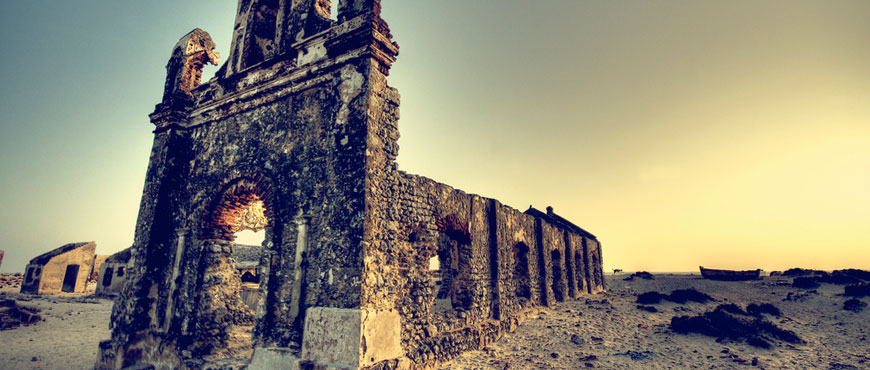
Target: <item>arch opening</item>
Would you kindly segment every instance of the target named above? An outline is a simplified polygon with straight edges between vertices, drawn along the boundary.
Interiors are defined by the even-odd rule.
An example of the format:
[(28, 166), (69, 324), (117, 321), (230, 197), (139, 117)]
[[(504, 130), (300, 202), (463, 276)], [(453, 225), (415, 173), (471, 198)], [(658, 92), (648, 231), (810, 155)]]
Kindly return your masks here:
[[(203, 274), (201, 290), (200, 317), (204, 317), (206, 322), (200, 324), (203, 335), (209, 336), (206, 350), (208, 359), (237, 358), (247, 361), (253, 355), (254, 329), (257, 323), (256, 311), (265, 296), (261, 287), (260, 264), (266, 242), (271, 236), (271, 212), (268, 205), (269, 192), (260, 179), (242, 178), (227, 186), (212, 206), (212, 210), (205, 219), (200, 230), (204, 254), (200, 267)], [(237, 240), (247, 244), (238, 244)]]
[(552, 288), (554, 295), (555, 300), (559, 302), (564, 301), (564, 297), (565, 285), (563, 273), (562, 269), (562, 265), (561, 254), (559, 250), (554, 250), (551, 252), (552, 272), (553, 284)]
[(525, 243), (519, 242), (513, 247), (514, 265), (514, 277), (516, 286), (515, 291), (516, 296), (527, 300), (531, 300), (531, 280), (529, 274), (529, 263), (528, 259), (529, 249)]
[(430, 276), (435, 286), (435, 296), (430, 312), (438, 314), (444, 314), (465, 311), (472, 306), (472, 280), (470, 262), (472, 258), (470, 235), (468, 231), (468, 226), (454, 215), (449, 215), (439, 221), (439, 234), (436, 240), (436, 253), (429, 261)]

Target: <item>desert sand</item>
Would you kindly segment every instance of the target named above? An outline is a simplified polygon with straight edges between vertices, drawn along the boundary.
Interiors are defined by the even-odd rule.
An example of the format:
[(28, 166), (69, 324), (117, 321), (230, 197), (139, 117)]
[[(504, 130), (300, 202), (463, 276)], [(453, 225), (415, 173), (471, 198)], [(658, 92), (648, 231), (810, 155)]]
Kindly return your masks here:
[[(624, 282), (625, 275), (607, 276), (609, 292), (562, 303), (554, 309), (544, 311), (532, 316), (513, 333), (506, 336), (486, 350), (467, 353), (447, 364), (440, 369), (575, 369), (591, 368), (614, 369), (736, 369), (749, 368), (774, 369), (870, 369), (870, 309), (859, 313), (843, 310), (843, 286), (824, 284), (813, 292), (792, 287), (790, 277), (765, 277), (761, 280), (738, 282), (707, 281), (697, 275), (656, 275), (654, 280), (636, 279)], [(702, 314), (724, 303), (733, 303), (743, 307), (751, 303), (770, 303), (781, 309), (782, 317), (766, 317), (781, 328), (793, 331), (805, 340), (806, 344), (796, 346), (775, 340), (771, 349), (761, 349), (739, 341), (723, 340), (698, 334), (676, 334), (668, 328), (673, 316)], [(636, 297), (640, 292), (657, 291), (667, 294), (674, 290), (694, 288), (713, 297), (717, 302), (679, 304), (668, 302), (654, 305), (660, 312), (652, 313), (637, 309)]]
[[(623, 281), (627, 275), (608, 275), (608, 292), (560, 303), (554, 308), (533, 312), (523, 325), (483, 351), (473, 351), (442, 365), (441, 369), (638, 369), (870, 369), (870, 308), (859, 313), (843, 310), (843, 285), (823, 284), (814, 291), (792, 287), (790, 277), (766, 277), (760, 280), (740, 282), (706, 281), (697, 275), (656, 275), (654, 280)], [(36, 324), (0, 332), (0, 369), (91, 369), (96, 358), (98, 342), (109, 337), (108, 324), (112, 301), (74, 295), (42, 297), (23, 296), (3, 288), (0, 293), (19, 300), (18, 304), (38, 307), (45, 320)], [(771, 349), (756, 348), (742, 341), (723, 340), (698, 334), (677, 334), (668, 327), (673, 316), (702, 314), (726, 302), (743, 307), (751, 303), (771, 303), (783, 311), (780, 317), (765, 315), (766, 319), (784, 329), (793, 331), (805, 340), (806, 344), (792, 344), (773, 339)], [(655, 290), (667, 294), (674, 290), (694, 288), (713, 297), (715, 302), (681, 304), (666, 302), (654, 305), (659, 312), (651, 313), (637, 308), (637, 294)]]

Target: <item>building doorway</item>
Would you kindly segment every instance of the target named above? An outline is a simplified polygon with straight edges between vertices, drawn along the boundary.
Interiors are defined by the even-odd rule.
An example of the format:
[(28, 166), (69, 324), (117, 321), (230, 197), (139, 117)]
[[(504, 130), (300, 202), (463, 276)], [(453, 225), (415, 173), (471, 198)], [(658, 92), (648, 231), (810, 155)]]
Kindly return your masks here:
[(80, 266), (76, 264), (71, 265), (67, 265), (62, 286), (62, 291), (71, 293), (75, 292), (76, 284)]

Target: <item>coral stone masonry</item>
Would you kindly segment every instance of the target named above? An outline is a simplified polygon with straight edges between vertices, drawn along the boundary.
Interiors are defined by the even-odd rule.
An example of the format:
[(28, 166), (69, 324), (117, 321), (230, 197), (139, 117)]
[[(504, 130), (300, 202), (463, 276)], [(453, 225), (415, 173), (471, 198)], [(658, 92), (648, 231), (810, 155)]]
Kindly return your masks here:
[[(112, 313), (112, 339), (101, 343), (97, 369), (119, 369), (127, 367), (236, 369), (429, 369), (468, 350), (480, 349), (516, 327), (530, 310), (604, 290), (600, 246), (596, 237), (552, 212), (520, 211), (492, 199), (466, 193), (427, 178), (403, 172), (397, 169), (399, 93), (387, 84), (387, 75), (400, 50), (380, 14), (380, 0), (339, 0), (336, 20), (330, 19), (334, 2), (327, 0), (240, 0), (231, 50), (215, 78), (200, 85), (203, 66), (219, 62), (210, 35), (198, 29), (183, 37), (171, 52), (163, 98), (150, 117), (156, 128), (126, 279)], [(265, 239), (255, 261), (240, 263), (233, 236), (241, 230), (265, 230)]]

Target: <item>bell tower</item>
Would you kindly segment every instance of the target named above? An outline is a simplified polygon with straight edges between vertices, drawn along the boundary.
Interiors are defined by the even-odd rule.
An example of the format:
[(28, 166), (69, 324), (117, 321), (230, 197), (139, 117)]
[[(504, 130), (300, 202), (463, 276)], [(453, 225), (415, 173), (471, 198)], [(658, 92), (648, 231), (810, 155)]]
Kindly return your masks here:
[[(386, 76), (399, 51), (380, 15), (380, 0), (340, 0), (334, 20), (332, 0), (239, 0), (232, 42), (227, 58), (211, 81), (201, 82), (204, 65), (219, 63), (213, 40), (199, 28), (182, 37), (170, 54), (163, 98), (151, 115), (154, 137), (132, 250), (135, 266), (129, 270), (127, 283), (112, 311), (112, 339), (101, 343), (97, 369), (113, 369), (150, 365), (157, 369), (186, 368), (362, 368), (401, 357), (398, 314), (366, 309), (362, 304), (365, 247), (375, 226), (370, 209), (372, 184), (381, 182), (385, 167), (395, 166), (399, 93), (386, 84)], [(254, 225), (265, 230), (265, 241), (257, 247), (256, 270), (241, 282), (234, 233)]]

